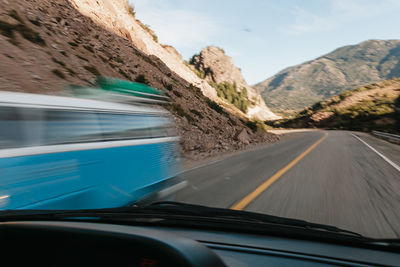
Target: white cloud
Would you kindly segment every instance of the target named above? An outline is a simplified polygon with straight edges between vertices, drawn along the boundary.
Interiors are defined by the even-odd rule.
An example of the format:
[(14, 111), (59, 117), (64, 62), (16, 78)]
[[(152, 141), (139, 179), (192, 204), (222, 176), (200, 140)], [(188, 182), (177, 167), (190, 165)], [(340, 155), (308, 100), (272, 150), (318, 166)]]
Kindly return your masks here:
[(171, 4), (171, 1), (168, 2), (163, 0), (138, 0), (134, 1), (130, 1), (135, 7), (136, 15), (144, 24), (148, 24), (156, 33), (161, 43), (168, 44), (179, 47), (189, 47), (195, 45), (203, 45), (212, 43), (213, 37), (217, 35), (221, 30), (219, 25), (211, 18), (205, 14), (190, 10), (180, 9), (179, 6)]

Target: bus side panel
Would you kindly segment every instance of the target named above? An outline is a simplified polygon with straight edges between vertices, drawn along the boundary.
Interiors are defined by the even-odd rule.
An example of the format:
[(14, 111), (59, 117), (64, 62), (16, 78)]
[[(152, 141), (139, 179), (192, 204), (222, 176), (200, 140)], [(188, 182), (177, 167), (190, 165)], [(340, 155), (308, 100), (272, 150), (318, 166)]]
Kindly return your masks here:
[(173, 142), (160, 143), (140, 145), (58, 153), (0, 159), (0, 209), (76, 209), (103, 208), (124, 206), (137, 200), (152, 192), (150, 190), (161, 189), (151, 186), (175, 176), (179, 170), (177, 163), (177, 144)]
[[(46, 209), (43, 203), (48, 203), (52, 202), (56, 199), (96, 186), (95, 179), (88, 179), (87, 173), (99, 168), (101, 161), (97, 155), (88, 151), (78, 151), (76, 152), (53, 153), (49, 154), (4, 158), (0, 158), (0, 186), (1, 190), (0, 194), (8, 196), (8, 200), (0, 205), (0, 209), (12, 209), (36, 207)], [(79, 203), (60, 203), (59, 209), (67, 209)]]
[(178, 162), (178, 147), (176, 142), (165, 142), (161, 143), (107, 149), (105, 152), (107, 156), (107, 165), (103, 168), (106, 172), (103, 192), (108, 192), (101, 197), (103, 198), (100, 202), (104, 203), (104, 207), (113, 207), (126, 205), (140, 199), (156, 190), (164, 189), (156, 185), (160, 183), (176, 176), (180, 170)]

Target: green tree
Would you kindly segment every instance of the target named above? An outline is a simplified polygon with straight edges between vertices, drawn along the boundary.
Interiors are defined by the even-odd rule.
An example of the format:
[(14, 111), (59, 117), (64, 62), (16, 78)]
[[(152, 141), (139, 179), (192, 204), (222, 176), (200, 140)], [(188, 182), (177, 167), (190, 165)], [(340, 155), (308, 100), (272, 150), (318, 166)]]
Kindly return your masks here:
[(247, 90), (244, 86), (240, 92), (240, 97), (243, 98), (248, 98), (248, 95)]
[(240, 102), (240, 108), (243, 112), (247, 113), (248, 109), (248, 102), (242, 99)]

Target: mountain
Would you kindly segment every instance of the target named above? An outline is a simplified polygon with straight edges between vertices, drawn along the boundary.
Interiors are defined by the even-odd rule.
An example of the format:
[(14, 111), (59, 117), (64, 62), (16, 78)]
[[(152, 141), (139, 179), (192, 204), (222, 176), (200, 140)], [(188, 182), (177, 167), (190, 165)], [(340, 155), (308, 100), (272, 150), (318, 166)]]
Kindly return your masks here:
[[(193, 56), (189, 63), (192, 66), (199, 77), (204, 79), (216, 89), (218, 96), (226, 100), (235, 106), (241, 111), (251, 117), (262, 120), (270, 120), (276, 119), (280, 118), (270, 111), (263, 100), (258, 91), (249, 86), (242, 75), (241, 70), (237, 67), (235, 65), (232, 58), (226, 55), (224, 50), (218, 47), (213, 46), (209, 46), (201, 50), (199, 54)], [(232, 92), (226, 92), (231, 89)]]
[(269, 79), (259, 83), (254, 86), (261, 94), (264, 98), (268, 106), (274, 110), (282, 111), (289, 110), (300, 110), (317, 102), (326, 99), (331, 96), (338, 94), (342, 91), (366, 84), (400, 76), (400, 40), (369, 40), (358, 44), (346, 46), (337, 49), (330, 53), (313, 60), (283, 70)]
[(248, 144), (275, 140), (275, 136), (267, 133), (245, 118), (231, 113), (220, 105), (216, 90), (203, 79), (199, 78), (185, 63), (177, 51), (172, 47), (158, 43), (155, 33), (148, 27), (135, 18), (134, 10), (123, 0), (57, 0), (52, 1), (32, 0), (28, 1), (0, 1), (0, 79), (0, 90), (48, 94), (61, 94), (67, 92), (66, 86), (71, 85), (93, 86), (97, 75), (144, 83), (165, 91), (170, 97), (171, 103), (165, 106), (173, 115), (181, 138), (182, 150), (185, 156), (194, 159), (212, 154), (239, 149)]
[(343, 91), (339, 94), (317, 103), (310, 107), (305, 109), (293, 118), (272, 122), (273, 126), (280, 127), (300, 128), (311, 127), (365, 131), (378, 130), (396, 133), (400, 133), (400, 78), (393, 79), (384, 81), (363, 86), (350, 90)]
[(160, 44), (156, 35), (149, 26), (136, 19), (134, 9), (129, 5), (127, 0), (69, 0), (81, 14), (91, 18), (96, 24), (101, 25), (107, 29), (130, 41), (134, 46), (142, 52), (148, 55), (153, 55), (157, 57), (179, 76), (202, 90), (203, 94), (216, 101), (216, 93), (214, 89), (194, 74), (184, 63), (182, 56), (171, 46)]
[[(70, 0), (82, 14), (92, 18), (95, 22), (130, 40), (135, 46), (147, 55), (153, 55), (157, 57), (179, 76), (195, 86), (201, 89), (204, 95), (216, 102), (223, 104), (217, 96), (216, 90), (211, 86), (201, 77), (197, 76), (190, 67), (185, 64), (181, 55), (171, 46), (160, 44), (156, 35), (150, 28), (135, 17), (134, 9), (124, 0), (111, 1), (109, 0)], [(250, 118), (267, 119), (274, 119), (275, 114), (269, 111), (262, 99), (249, 109), (249, 113), (243, 115)], [(229, 73), (230, 69), (226, 69), (225, 72)], [(232, 108), (229, 106), (224, 106), (228, 109)]]

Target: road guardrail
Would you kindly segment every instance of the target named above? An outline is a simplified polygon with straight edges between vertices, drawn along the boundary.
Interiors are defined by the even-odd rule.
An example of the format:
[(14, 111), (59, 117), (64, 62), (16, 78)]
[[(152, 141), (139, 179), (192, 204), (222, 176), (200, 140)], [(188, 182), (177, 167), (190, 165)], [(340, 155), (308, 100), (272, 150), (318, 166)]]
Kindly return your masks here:
[(387, 140), (391, 142), (400, 144), (400, 135), (398, 135), (382, 132), (376, 131), (372, 131), (372, 134), (376, 136)]

